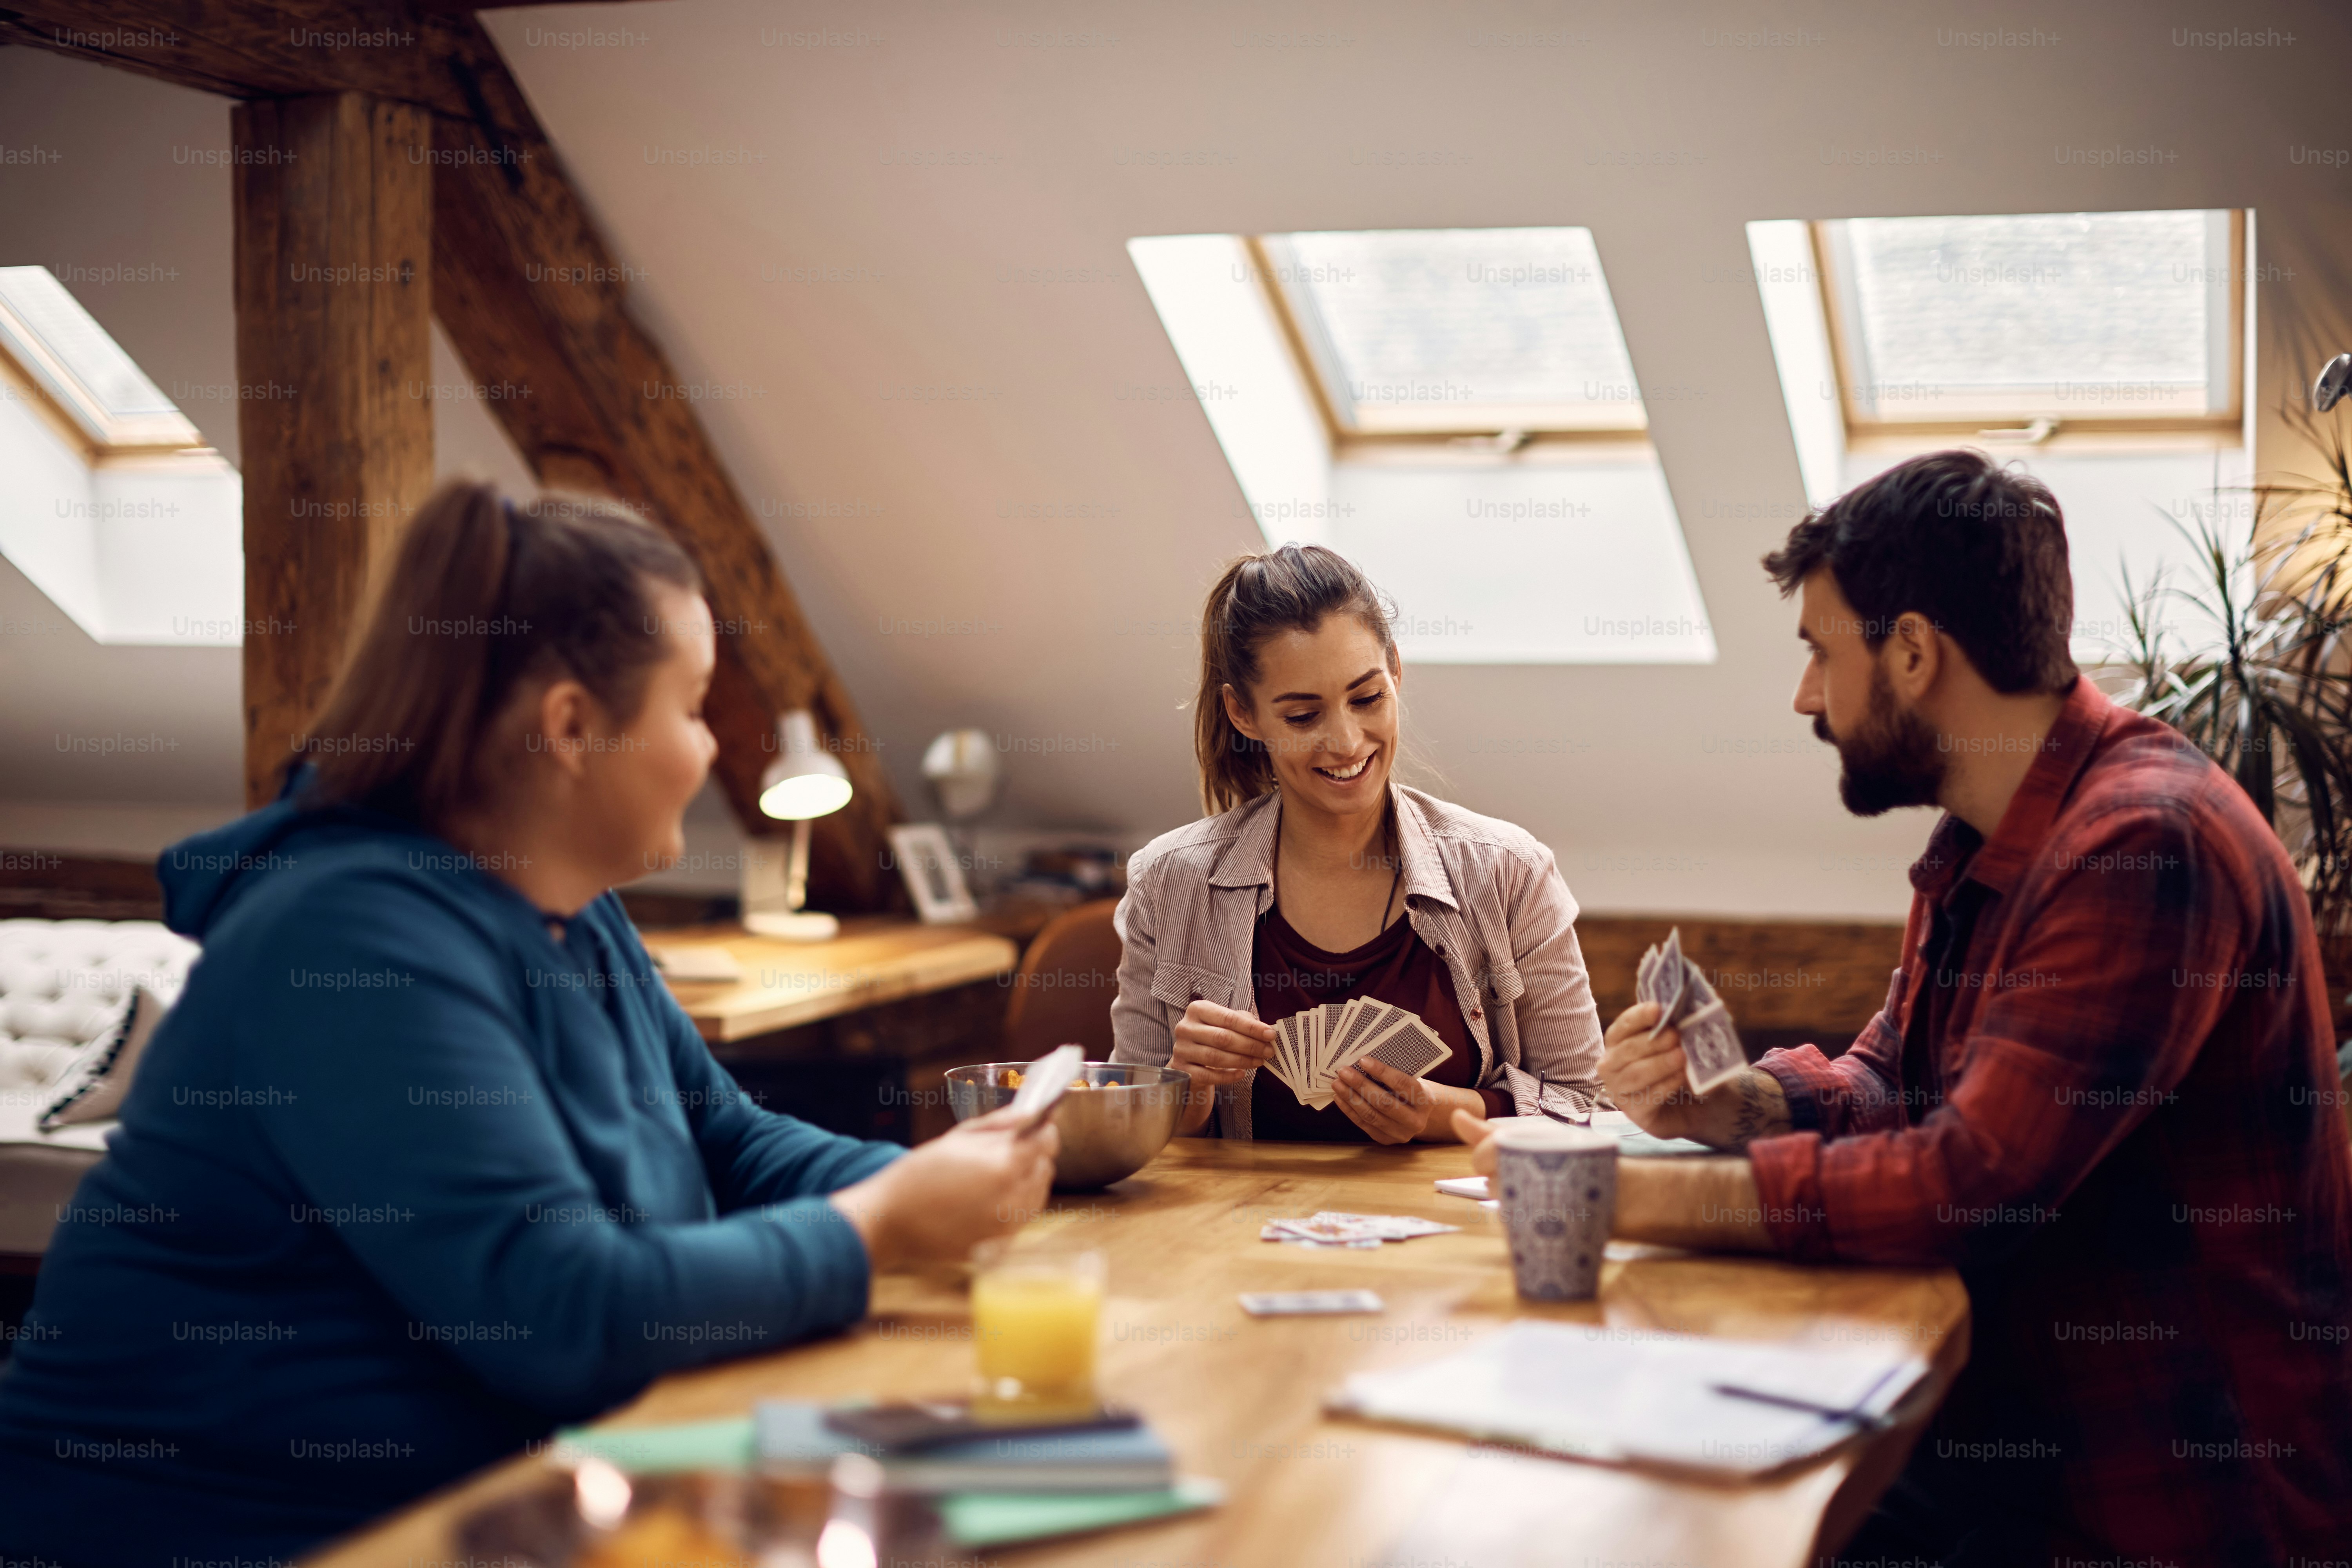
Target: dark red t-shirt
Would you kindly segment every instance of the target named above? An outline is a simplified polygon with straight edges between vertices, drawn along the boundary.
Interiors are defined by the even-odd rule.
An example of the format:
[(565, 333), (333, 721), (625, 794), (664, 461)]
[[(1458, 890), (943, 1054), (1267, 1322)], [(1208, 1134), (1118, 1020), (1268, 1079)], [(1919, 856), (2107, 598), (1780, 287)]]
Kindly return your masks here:
[[(1328, 1003), (1341, 1004), (1360, 995), (1409, 1010), (1421, 1017), (1450, 1049), (1448, 1058), (1425, 1075), (1430, 1081), (1458, 1088), (1475, 1088), (1479, 1062), (1446, 969), (1401, 914), (1378, 936), (1352, 952), (1334, 955), (1307, 942), (1284, 919), (1277, 905), (1269, 907), (1257, 924), (1253, 954), (1254, 984), (1259, 1018), (1270, 1025)], [(1274, 1073), (1262, 1069), (1255, 1076), (1252, 1098), (1252, 1135), (1257, 1141), (1371, 1142), (1370, 1135), (1336, 1104), (1318, 1110), (1303, 1105)], [(1482, 1089), (1488, 1115), (1509, 1114), (1509, 1107), (1499, 1092)]]

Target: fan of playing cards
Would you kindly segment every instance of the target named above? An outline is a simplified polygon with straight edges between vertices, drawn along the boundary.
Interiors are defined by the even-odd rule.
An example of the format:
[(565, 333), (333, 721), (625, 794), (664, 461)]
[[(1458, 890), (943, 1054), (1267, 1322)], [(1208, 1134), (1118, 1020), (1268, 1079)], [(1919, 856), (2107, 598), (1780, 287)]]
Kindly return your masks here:
[(1339, 1070), (1370, 1058), (1418, 1079), (1448, 1058), (1449, 1049), (1434, 1031), (1414, 1013), (1360, 996), (1342, 1004), (1331, 1003), (1291, 1016), (1276, 1026), (1277, 1038), (1270, 1069), (1307, 1106), (1321, 1110), (1333, 1103), (1332, 1079)]
[(1681, 952), (1678, 926), (1671, 931), (1663, 949), (1654, 945), (1646, 951), (1637, 969), (1636, 1001), (1659, 1003), (1663, 1015), (1651, 1033), (1671, 1026), (1678, 1028), (1685, 1060), (1687, 1080), (1695, 1092), (1703, 1094), (1737, 1074), (1747, 1064), (1744, 1051), (1727, 1008), (1700, 972)]

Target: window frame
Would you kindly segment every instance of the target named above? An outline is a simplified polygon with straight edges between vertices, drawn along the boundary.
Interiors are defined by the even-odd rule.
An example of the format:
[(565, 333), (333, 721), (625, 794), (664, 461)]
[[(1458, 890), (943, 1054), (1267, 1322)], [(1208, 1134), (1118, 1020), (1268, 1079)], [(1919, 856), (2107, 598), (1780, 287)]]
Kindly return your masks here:
[(1645, 405), (1634, 403), (1634, 423), (1604, 426), (1571, 421), (1558, 416), (1567, 406), (1541, 405), (1522, 405), (1533, 417), (1518, 420), (1481, 418), (1445, 427), (1413, 424), (1412, 416), (1374, 410), (1386, 417), (1349, 422), (1334, 401), (1330, 377), (1336, 368), (1335, 353), (1306, 318), (1267, 244), (1280, 235), (1241, 235), (1258, 290), (1276, 323), (1336, 460), (1379, 460), (1384, 458), (1419, 461), (1440, 456), (1475, 460), (1519, 457), (1537, 447), (1561, 457), (1621, 458), (1652, 449)]
[[(51, 351), (4, 297), (0, 298), (0, 384), (13, 400), (24, 402), (93, 468), (113, 461), (144, 459), (213, 450), (184, 410), (128, 419), (111, 414), (72, 366)], [(73, 304), (89, 316), (88, 308), (74, 297)], [(92, 316), (91, 324), (104, 331)]]
[[(1813, 219), (1807, 226), (1845, 437), (1849, 447), (1888, 450), (1965, 435), (2027, 441), (2037, 446), (2073, 445), (2076, 437), (2110, 444), (2117, 437), (2159, 437), (2168, 445), (2238, 446), (2244, 437), (2248, 208), (2230, 207), (2227, 249), (2227, 405), (2223, 411), (2197, 416), (2103, 414), (2071, 419), (2026, 410), (1962, 418), (1912, 420), (1858, 416), (1853, 392), (1861, 382), (1853, 346), (1857, 329), (1849, 318), (1849, 280), (1844, 275), (1830, 225), (1854, 219)], [(2061, 214), (1964, 214), (1958, 216), (2065, 216)], [(2053, 420), (2048, 431), (2037, 437), (2032, 432), (2043, 417)], [(1988, 428), (2006, 418), (2019, 428)]]

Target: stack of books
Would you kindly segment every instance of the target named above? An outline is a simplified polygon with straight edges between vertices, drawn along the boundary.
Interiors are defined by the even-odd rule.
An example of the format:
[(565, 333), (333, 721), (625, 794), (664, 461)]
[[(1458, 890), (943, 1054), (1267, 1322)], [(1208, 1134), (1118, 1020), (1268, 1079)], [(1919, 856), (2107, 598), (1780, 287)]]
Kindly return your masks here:
[(1223, 1487), (1201, 1477), (1180, 1477), (1167, 1445), (1140, 1420), (1129, 1427), (1088, 1427), (1073, 1432), (1025, 1432), (1020, 1427), (910, 1448), (882, 1448), (825, 1426), (825, 1405), (790, 1399), (762, 1399), (751, 1411), (758, 1466), (768, 1474), (824, 1474), (844, 1453), (872, 1454), (894, 1489), (935, 1495), (941, 1525), (960, 1547), (981, 1549), (1181, 1514), (1223, 1502)]
[(593, 1456), (637, 1476), (712, 1469), (758, 1469), (770, 1474), (825, 1476), (836, 1457), (856, 1451), (877, 1458), (895, 1489), (929, 1493), (953, 1543), (973, 1551), (1134, 1523), (1215, 1506), (1224, 1500), (1222, 1484), (1212, 1479), (1178, 1476), (1167, 1445), (1148, 1426), (1024, 1434), (1020, 1428), (904, 1451), (889, 1450), (840, 1433), (825, 1424), (829, 1407), (807, 1401), (761, 1401), (751, 1417), (667, 1425), (572, 1429), (561, 1434), (552, 1457), (561, 1464)]
[(932, 1494), (948, 1535), (962, 1547), (979, 1549), (1140, 1521), (1213, 1506), (1223, 1500), (1223, 1487), (1212, 1479), (1178, 1477), (1169, 1447), (1149, 1426), (1034, 1432), (1014, 1428), (906, 1450), (882, 1447), (849, 1436), (826, 1425), (826, 1407), (811, 1402), (771, 1400), (754, 1407), (755, 1463), (767, 1474), (823, 1474), (843, 1454), (861, 1451), (877, 1459), (893, 1489)]

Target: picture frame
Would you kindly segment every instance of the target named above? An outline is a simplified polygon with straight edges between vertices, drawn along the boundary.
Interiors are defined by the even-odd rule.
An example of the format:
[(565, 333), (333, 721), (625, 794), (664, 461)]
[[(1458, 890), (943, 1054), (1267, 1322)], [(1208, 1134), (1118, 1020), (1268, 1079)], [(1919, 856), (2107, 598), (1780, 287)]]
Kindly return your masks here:
[(980, 911), (964, 879), (962, 868), (943, 825), (937, 823), (896, 825), (888, 829), (892, 856), (922, 921), (928, 924), (957, 922), (975, 919)]

